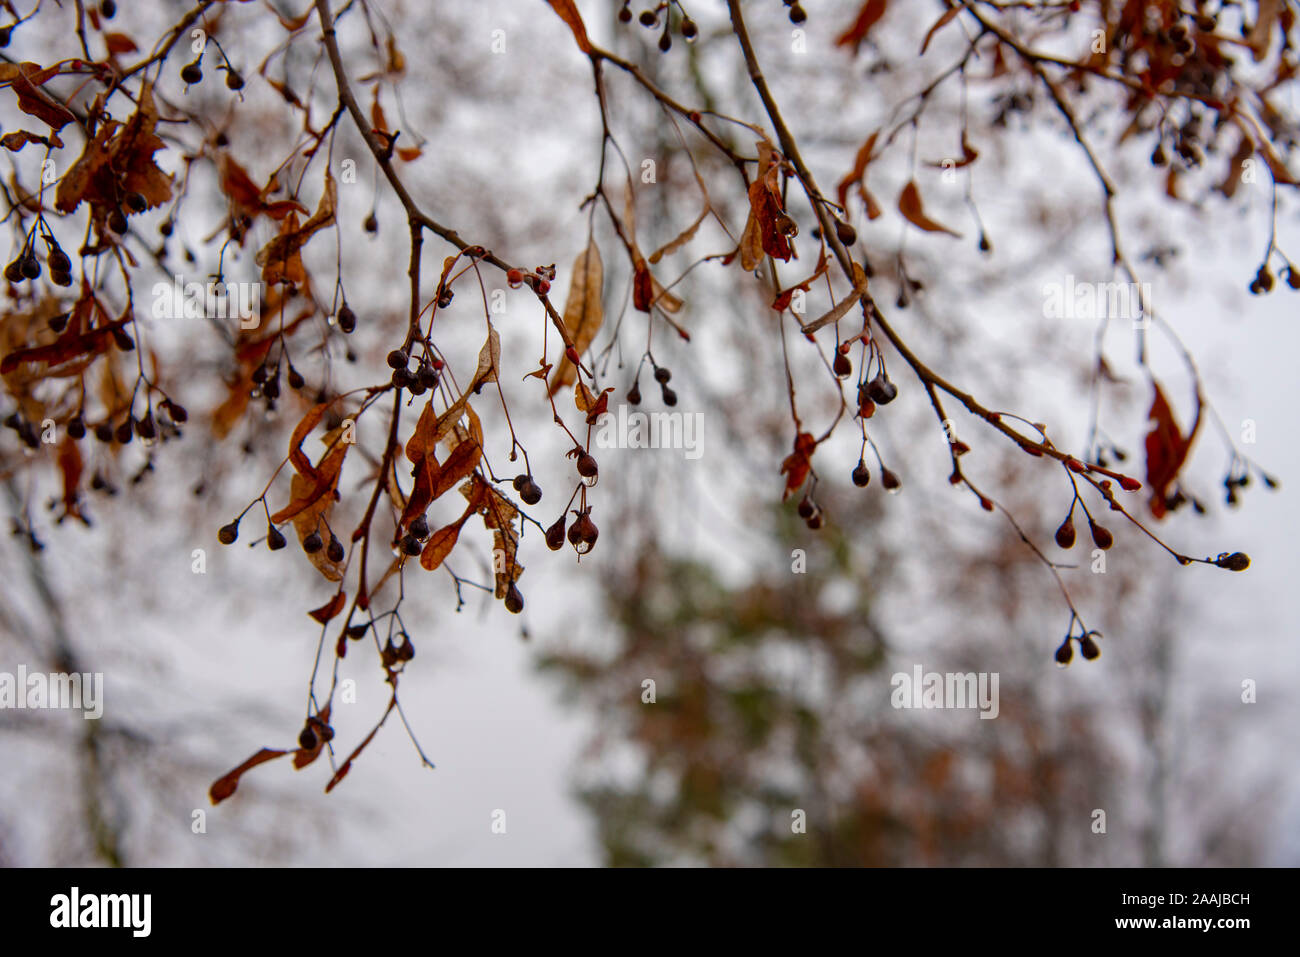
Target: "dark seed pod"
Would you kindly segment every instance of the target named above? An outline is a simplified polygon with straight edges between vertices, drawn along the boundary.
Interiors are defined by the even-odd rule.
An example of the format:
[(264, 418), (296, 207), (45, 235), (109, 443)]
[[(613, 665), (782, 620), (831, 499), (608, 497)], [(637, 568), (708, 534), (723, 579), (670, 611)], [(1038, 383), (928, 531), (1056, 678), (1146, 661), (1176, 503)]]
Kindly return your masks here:
[(632, 405), (639, 405), (642, 400), (642, 395), (639, 386), (639, 379), (637, 379), (627, 394), (627, 401)]
[(68, 436), (76, 440), (83, 438), (86, 434), (86, 430), (84, 422), (78, 414), (72, 418), (67, 424), (66, 429)]
[[(585, 479), (590, 479), (595, 480), (598, 476), (598, 466), (595, 458), (589, 453), (584, 451), (577, 458), (576, 466), (579, 474)], [(594, 484), (594, 482), (587, 484)]]
[(95, 427), (95, 435), (97, 440), (106, 443), (111, 442), (113, 438), (113, 428), (110, 422), (105, 421)]
[(562, 514), (553, 525), (548, 528), (545, 534), (545, 540), (549, 549), (553, 551), (559, 550), (563, 545), (565, 538), (565, 516)]
[(806, 495), (799, 503), (797, 507), (797, 513), (800, 518), (807, 520), (816, 512), (816, 507), (814, 502)]
[(104, 0), (100, 5), (100, 14), (106, 19), (112, 19), (115, 15), (117, 10), (115, 0)]
[(164, 404), (170, 416), (175, 423), (182, 424), (186, 422), (188, 418), (188, 413), (186, 409), (177, 403), (168, 400)]
[(228, 88), (234, 91), (242, 89), (244, 85), (244, 81), (241, 75), (236, 71), (231, 69), (227, 71), (225, 82)]
[(394, 370), (403, 370), (407, 368), (409, 360), (408, 354), (404, 350), (396, 349), (388, 353), (386, 361), (389, 367)]
[(896, 491), (901, 488), (901, 480), (894, 472), (887, 468), (883, 468), (881, 475), (882, 484), (888, 491)]
[(798, 3), (794, 3), (790, 7), (788, 16), (791, 23), (798, 24), (805, 22), (807, 18), (807, 14)]
[(135, 343), (131, 336), (121, 327), (117, 327), (113, 329), (112, 334), (115, 344), (120, 351), (132, 351), (135, 347)]
[(23, 264), (22, 260), (15, 260), (6, 265), (4, 272), (5, 279), (13, 284), (21, 284), (26, 278), (23, 272)]
[(832, 367), (835, 375), (840, 378), (846, 378), (852, 374), (852, 364), (847, 355), (837, 352), (833, 361)]
[(142, 212), (147, 209), (148, 204), (146, 199), (140, 192), (132, 192), (125, 195), (124, 200), (126, 204), (132, 211), (137, 213)]
[(337, 563), (343, 561), (345, 554), (343, 545), (336, 536), (331, 533), (331, 537), (327, 549), (327, 558), (332, 562)]
[(1073, 657), (1073, 648), (1071, 639), (1067, 637), (1065, 641), (1056, 649), (1054, 657), (1058, 664), (1064, 666), (1069, 664)]
[(421, 363), (416, 374), (416, 380), (418, 385), (431, 390), (437, 386), (439, 379), (439, 374), (429, 363)]
[(289, 387), (295, 391), (302, 388), (305, 383), (305, 379), (296, 368), (290, 366), (288, 373), (287, 380)]
[(73, 280), (70, 272), (54, 270), (52, 268), (49, 275), (50, 280), (56, 285), (62, 287), (67, 287), (72, 285)]
[(218, 539), (222, 545), (227, 545), (233, 544), (236, 540), (238, 535), (238, 520), (237, 520), (221, 527), (218, 532)]
[(821, 511), (817, 511), (806, 520), (807, 527), (812, 530), (819, 530), (823, 525), (823, 515)]
[(520, 497), (528, 506), (536, 505), (542, 499), (542, 491), (537, 483), (533, 480), (529, 479), (520, 490)]
[(24, 279), (35, 280), (41, 275), (41, 267), (35, 256), (30, 254), (21, 261), (21, 269)]
[(428, 537), (429, 533), (429, 527), (426, 515), (421, 514), (414, 519), (410, 524), (409, 529), (409, 534), (417, 538), (422, 540)]
[(155, 438), (157, 433), (155, 423), (152, 415), (146, 412), (146, 415), (136, 422), (136, 431), (140, 438), (146, 440), (151, 440)]
[(399, 661), (406, 662), (411, 660), (415, 654), (415, 648), (407, 635), (402, 645), (396, 649), (396, 654)]
[(314, 531), (302, 540), (302, 549), (308, 554), (314, 554), (320, 551), (324, 546), (323, 540), (318, 532)]
[(512, 480), (512, 486), (516, 492), (521, 491), (525, 484), (531, 477), (526, 473), (521, 473)]
[(579, 554), (585, 554), (591, 551), (595, 544), (598, 537), (598, 530), (591, 518), (588, 509), (582, 512), (570, 528), (569, 534), (570, 540)]
[(680, 24), (680, 28), (682, 36), (689, 41), (695, 39), (698, 34), (698, 28), (695, 22), (688, 17), (684, 17)]
[(618, 17), (619, 21), (625, 24), (631, 22), (633, 15), (631, 10), (626, 5), (619, 10)]
[(893, 382), (881, 375), (878, 375), (867, 383), (868, 396), (878, 405), (885, 405), (892, 401), (897, 395), (897, 387)]
[(302, 750), (310, 751), (316, 748), (318, 743), (318, 739), (316, 734), (310, 725), (303, 727), (298, 738), (298, 744)]
[(64, 251), (56, 246), (50, 250), (47, 259), (47, 264), (52, 271), (67, 272), (71, 270), (71, 263), (69, 258)]
[(268, 529), (267, 541), (269, 549), (273, 551), (283, 549), (287, 543), (285, 536), (275, 526), (270, 526)]
[(1091, 634), (1081, 637), (1079, 641), (1080, 647), (1080, 651), (1084, 658), (1088, 660), (1095, 660), (1101, 653), (1100, 647), (1096, 643)]
[(669, 386), (664, 386), (662, 390), (662, 399), (665, 405), (672, 407), (676, 405), (678, 400), (677, 394)]
[(185, 65), (182, 69), (180, 75), (184, 82), (191, 85), (201, 82), (203, 74), (198, 60)]
[(378, 233), (379, 225), (376, 213), (372, 210), (363, 222), (363, 227), (367, 233), (374, 234)]
[(524, 603), (524, 598), (513, 582), (509, 586), (504, 599), (504, 603), (507, 610), (513, 614), (518, 614), (523, 611)]
[(1241, 552), (1220, 555), (1215, 561), (1214, 564), (1222, 568), (1237, 572), (1246, 570), (1250, 565), (1250, 558), (1245, 554)]
[(1055, 532), (1055, 540), (1058, 546), (1064, 549), (1069, 549), (1075, 544), (1076, 538), (1075, 528), (1070, 517), (1067, 517)]
[(365, 623), (361, 623), (348, 626), (346, 632), (348, 639), (358, 640), (364, 637), (369, 629), (369, 625)]
[(343, 333), (349, 334), (355, 330), (356, 326), (356, 318), (355, 314), (348, 304), (344, 302), (339, 310), (337, 317), (338, 326)]
[(859, 462), (852, 472), (852, 480), (856, 487), (865, 487), (870, 483), (871, 474), (864, 461), (860, 458)]
[(1109, 549), (1114, 544), (1113, 536), (1110, 531), (1090, 519), (1089, 523), (1091, 536), (1097, 547), (1104, 550)]
[(126, 444), (130, 442), (134, 434), (134, 425), (132, 419), (129, 417), (117, 427), (114, 434), (116, 441), (121, 444)]
[(654, 371), (654, 377), (656, 382), (662, 385), (670, 381), (672, 376), (671, 371), (665, 367), (656, 367)]
[(408, 534), (402, 537), (400, 544), (402, 550), (407, 556), (412, 556), (420, 554), (422, 547), (420, 541), (412, 534)]
[(657, 22), (657, 16), (655, 12), (651, 10), (644, 10), (639, 16), (639, 22), (646, 27), (653, 27)]
[(110, 230), (120, 235), (126, 233), (129, 227), (126, 216), (120, 208), (115, 208), (109, 215), (107, 221)]
[(842, 244), (846, 246), (852, 246), (856, 241), (857, 237), (855, 229), (849, 223), (837, 220), (835, 226), (837, 237)]

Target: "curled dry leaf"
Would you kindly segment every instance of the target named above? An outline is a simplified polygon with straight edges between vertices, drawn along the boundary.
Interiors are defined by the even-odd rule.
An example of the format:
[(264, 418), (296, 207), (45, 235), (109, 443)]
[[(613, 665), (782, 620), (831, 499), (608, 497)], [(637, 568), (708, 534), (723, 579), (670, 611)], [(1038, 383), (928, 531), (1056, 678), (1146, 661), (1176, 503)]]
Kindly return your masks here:
[(870, 135), (857, 152), (853, 169), (837, 184), (837, 200), (840, 206), (844, 207), (847, 201), (849, 190), (855, 186), (866, 210), (869, 219), (874, 220), (881, 215), (882, 211), (874, 197), (866, 187), (865, 176), (870, 162), (874, 159), (873, 152), (879, 133), (879, 129)]
[(1201, 420), (1201, 405), (1199, 393), (1196, 398), (1196, 409), (1193, 424), (1188, 434), (1184, 437), (1159, 384), (1153, 381), (1153, 400), (1147, 417), (1154, 425), (1145, 440), (1146, 466), (1146, 480), (1151, 492), (1149, 504), (1153, 516), (1158, 519), (1165, 515), (1170, 486), (1174, 483), (1186, 460)]
[(853, 265), (856, 284), (854, 288), (842, 301), (835, 305), (826, 313), (801, 327), (801, 331), (806, 334), (811, 334), (829, 324), (836, 322), (849, 312), (853, 306), (859, 303), (862, 297), (867, 291), (867, 279), (860, 266), (854, 261)]
[[(308, 461), (306, 469), (301, 468), (292, 476), (289, 504), (271, 516), (273, 524), (292, 520), (300, 542), (315, 532), (328, 537), (328, 516), (338, 496), (337, 489), (349, 443), (343, 441), (345, 426), (339, 426), (321, 438), (327, 448), (319, 463), (313, 467)], [(308, 554), (308, 558), (327, 580), (337, 582), (343, 578), (343, 563), (330, 561), (326, 548)], [(312, 409), (295, 430), (295, 438), (302, 432), (290, 455), (295, 467), (299, 468), (299, 457), (306, 461), (299, 444), (315, 425), (314, 421), (303, 431), (303, 423), (311, 421), (313, 414), (319, 422), (321, 406)]]
[(915, 181), (908, 181), (899, 198), (899, 210), (907, 220), (922, 230), (933, 232), (943, 232), (960, 239), (959, 233), (931, 219), (925, 214), (919, 190)]
[(214, 806), (234, 794), (242, 776), (246, 772), (259, 765), (287, 754), (287, 750), (263, 748), (243, 763), (220, 778), (211, 785), (209, 792), (211, 802)]
[(759, 159), (759, 173), (749, 188), (750, 213), (740, 243), (741, 266), (748, 272), (756, 269), (764, 253), (783, 261), (789, 261), (794, 255), (787, 236), (793, 235), (794, 223), (785, 212), (780, 183), (780, 155), (770, 141), (760, 140), (757, 144)]
[(840, 46), (852, 46), (855, 55), (860, 46), (876, 23), (883, 17), (887, 7), (887, 0), (866, 0), (860, 8), (853, 24), (837, 37), (836, 44)]
[(780, 473), (786, 475), (786, 485), (783, 494), (783, 501), (789, 498), (806, 480), (811, 470), (811, 456), (817, 445), (815, 437), (809, 433), (800, 432), (795, 438), (793, 451), (782, 463)]
[(517, 557), (520, 532), (515, 529), (515, 521), (520, 518), (518, 508), (504, 495), (495, 488), (476, 476), (459, 490), (482, 517), (485, 527), (494, 532), (493, 566), (495, 578), (495, 597), (501, 600), (505, 597), (511, 583), (517, 582), (524, 570)]
[(326, 167), (324, 189), (317, 208), (310, 218), (299, 227), (296, 213), (291, 211), (282, 223), (280, 233), (264, 246), (255, 257), (256, 264), (262, 267), (262, 280), (272, 285), (285, 280), (300, 286), (307, 280), (299, 251), (314, 234), (334, 221), (337, 202), (337, 186), (330, 171)]
[[(604, 321), (602, 298), (603, 284), (603, 265), (599, 250), (593, 238), (575, 260), (563, 317), (565, 327), (579, 356), (589, 347)], [(560, 389), (574, 382), (577, 377), (577, 369), (567, 356), (561, 356), (552, 379), (549, 391), (552, 396)]]

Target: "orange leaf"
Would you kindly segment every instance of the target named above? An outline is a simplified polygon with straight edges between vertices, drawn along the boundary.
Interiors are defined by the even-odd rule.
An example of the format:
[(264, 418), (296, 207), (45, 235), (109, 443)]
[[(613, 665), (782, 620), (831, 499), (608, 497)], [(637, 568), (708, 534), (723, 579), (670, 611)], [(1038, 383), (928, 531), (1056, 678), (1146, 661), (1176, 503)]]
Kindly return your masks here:
[(919, 53), (924, 55), (932, 38), (941, 28), (954, 19), (963, 8), (962, 6), (958, 5), (950, 8), (941, 15), (930, 28), (925, 37)]
[(440, 529), (431, 535), (420, 554), (420, 565), (428, 571), (436, 570), (454, 548), (458, 540), (459, 533), (464, 521), (463, 519)]
[(1153, 382), (1154, 395), (1147, 419), (1155, 423), (1145, 441), (1147, 484), (1151, 490), (1150, 508), (1155, 519), (1162, 518), (1167, 510), (1165, 504), (1169, 491), (1186, 460), (1200, 423), (1200, 400), (1197, 396), (1196, 413), (1192, 428), (1187, 436), (1183, 436), (1170, 407), (1158, 383)]
[(809, 433), (800, 432), (796, 437), (794, 444), (794, 451), (783, 461), (780, 472), (787, 475), (785, 490), (783, 496), (783, 502), (805, 482), (811, 470), (811, 456), (817, 445), (815, 437)]
[(914, 180), (908, 182), (900, 195), (899, 202), (899, 210), (907, 220), (923, 230), (933, 232), (943, 232), (960, 239), (960, 234), (953, 230), (929, 218), (924, 211), (919, 190)]
[[(602, 301), (603, 277), (603, 265), (598, 247), (593, 238), (575, 261), (563, 316), (565, 327), (579, 356), (589, 347), (604, 320)], [(561, 357), (549, 390), (552, 396), (561, 388), (577, 380), (577, 368), (565, 357)]]
[(579, 48), (583, 53), (590, 54), (593, 49), (586, 32), (585, 26), (573, 0), (547, 0), (558, 16), (570, 27)]
[(288, 753), (284, 750), (263, 748), (243, 763), (216, 781), (210, 788), (209, 795), (213, 806), (229, 797), (235, 792), (241, 778), (244, 773), (259, 765)]
[(851, 45), (855, 54), (871, 29), (879, 21), (886, 11), (887, 0), (867, 0), (860, 9), (855, 22), (836, 39), (836, 45), (841, 46)]
[(310, 616), (323, 625), (336, 616), (343, 608), (346, 602), (346, 594), (342, 591), (337, 591), (324, 606), (309, 612)]

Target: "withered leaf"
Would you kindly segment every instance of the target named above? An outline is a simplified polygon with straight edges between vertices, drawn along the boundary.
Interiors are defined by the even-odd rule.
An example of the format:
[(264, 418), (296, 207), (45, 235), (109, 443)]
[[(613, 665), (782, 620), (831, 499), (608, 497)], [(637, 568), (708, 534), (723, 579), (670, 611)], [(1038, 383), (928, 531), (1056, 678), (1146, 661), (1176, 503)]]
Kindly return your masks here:
[(341, 612), (346, 603), (346, 594), (340, 590), (334, 594), (326, 604), (309, 612), (309, 616), (323, 625), (327, 623)]
[(235, 793), (241, 777), (246, 772), (259, 765), (289, 753), (285, 750), (263, 748), (243, 763), (213, 783), (209, 791), (210, 800), (213, 805), (218, 804)]
[(811, 456), (817, 445), (815, 437), (809, 433), (802, 432), (796, 435), (793, 452), (783, 460), (780, 472), (786, 476), (786, 484), (783, 496), (783, 502), (805, 482), (811, 470)]
[(886, 11), (887, 0), (866, 0), (860, 8), (853, 24), (835, 39), (838, 46), (852, 46), (855, 55), (872, 28), (882, 17)]
[[(603, 279), (603, 266), (599, 250), (593, 238), (575, 261), (563, 316), (565, 327), (579, 356), (588, 348), (602, 325), (604, 318), (602, 301)], [(549, 389), (552, 396), (561, 388), (572, 383), (577, 378), (577, 369), (567, 356), (561, 355)]]
[(423, 549), (420, 556), (420, 563), (423, 568), (431, 571), (438, 568), (455, 547), (460, 531), (465, 519), (463, 518), (456, 522), (439, 529), (430, 536)]
[(580, 14), (573, 0), (548, 0), (549, 4), (559, 17), (570, 27), (579, 48), (583, 53), (590, 54), (593, 49)]
[(1201, 404), (1199, 391), (1196, 398), (1196, 409), (1193, 424), (1187, 436), (1183, 436), (1172, 411), (1159, 384), (1153, 381), (1153, 399), (1147, 418), (1154, 423), (1145, 440), (1147, 486), (1151, 489), (1150, 510), (1155, 518), (1161, 519), (1167, 512), (1166, 501), (1169, 491), (1186, 461), (1201, 420)]
[(924, 211), (920, 194), (917, 183), (913, 180), (908, 182), (900, 194), (898, 207), (903, 216), (910, 222), (923, 230), (933, 232), (941, 232), (960, 238), (959, 233), (929, 218)]

